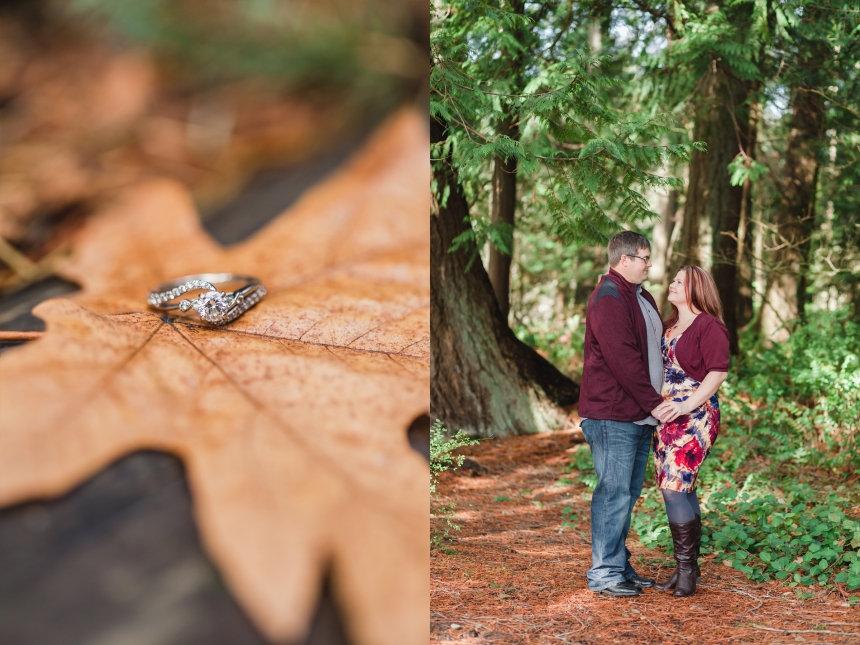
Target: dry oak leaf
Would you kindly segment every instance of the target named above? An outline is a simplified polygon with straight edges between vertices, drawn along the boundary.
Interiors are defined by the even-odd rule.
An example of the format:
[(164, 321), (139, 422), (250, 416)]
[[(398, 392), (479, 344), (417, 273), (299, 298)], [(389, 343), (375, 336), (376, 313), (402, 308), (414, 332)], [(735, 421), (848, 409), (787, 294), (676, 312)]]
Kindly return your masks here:
[[(202, 540), (234, 593), (264, 633), (274, 640), (295, 639), (304, 635), (327, 569), (353, 641), (370, 645), (411, 645), (428, 641), (429, 575), (428, 465), (407, 446), (406, 427), (429, 406), (429, 311), (428, 142), (426, 118), (410, 110), (394, 115), (341, 171), (316, 187), (257, 235), (234, 248), (222, 249), (204, 234), (185, 189), (168, 182), (148, 183), (125, 194), (87, 221), (62, 272), (83, 287), (74, 300), (47, 300), (33, 311), (48, 323), (44, 338), (0, 356), (0, 505), (61, 494), (129, 451), (151, 447), (178, 454), (186, 463)], [(270, 291), (265, 299), (234, 323), (221, 329), (164, 317), (144, 309), (147, 289), (166, 279), (203, 271), (229, 271), (259, 276)]]

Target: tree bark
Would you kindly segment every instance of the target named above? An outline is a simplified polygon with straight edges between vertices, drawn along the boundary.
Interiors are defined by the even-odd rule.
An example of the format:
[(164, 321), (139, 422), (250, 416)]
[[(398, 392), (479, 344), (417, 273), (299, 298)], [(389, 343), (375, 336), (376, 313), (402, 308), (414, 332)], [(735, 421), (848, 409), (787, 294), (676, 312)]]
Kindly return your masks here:
[(687, 264), (701, 264), (699, 225), (709, 222), (711, 231), (711, 271), (722, 302), (724, 321), (729, 332), (730, 352), (738, 354), (738, 234), (742, 210), (749, 213), (750, 191), (742, 186), (731, 186), (728, 165), (741, 152), (753, 157), (756, 134), (755, 122), (750, 120), (750, 112), (746, 102), (753, 89), (750, 85), (736, 78), (716, 61), (707, 77), (702, 80), (702, 102), (698, 107), (693, 140), (705, 141), (708, 146), (707, 154), (694, 152), (691, 159), (690, 180), (684, 214), (679, 260)]
[[(500, 436), (546, 431), (562, 427), (566, 414), (562, 407), (578, 402), (579, 387), (531, 348), (517, 339), (503, 317), (487, 274), (479, 261), (466, 271), (470, 251), (448, 252), (454, 238), (467, 229), (468, 205), (454, 170), (447, 163), (439, 162), (433, 171), (441, 195), (448, 189), (447, 202), (438, 205), (431, 216), (431, 417), (440, 419), (451, 430), (462, 428), (468, 432), (485, 436)], [(437, 142), (444, 138), (444, 126), (431, 118), (431, 140)]]
[(655, 221), (652, 237), (652, 248), (651, 252), (652, 268), (649, 273), (649, 279), (652, 284), (659, 285), (659, 293), (655, 294), (660, 312), (664, 310), (667, 300), (669, 282), (674, 275), (670, 275), (669, 267), (671, 267), (672, 253), (678, 227), (676, 217), (678, 213), (678, 192), (672, 188), (666, 195), (660, 195), (657, 200), (656, 212), (661, 216), (659, 221)]
[(794, 321), (803, 318), (807, 284), (806, 270), (815, 215), (815, 195), (819, 164), (818, 149), (823, 133), (825, 111), (821, 96), (804, 88), (797, 88), (792, 93), (791, 104), (792, 108), (791, 125), (785, 155), (785, 179), (779, 206), (774, 214), (773, 251), (770, 258), (771, 270), (768, 276), (766, 294), (763, 305), (761, 322), (763, 335), (770, 341), (783, 341), (793, 331)]
[[(517, 170), (516, 159), (495, 158), (492, 183), (492, 201), (491, 218), (494, 223), (500, 222), (510, 226), (511, 234), (509, 242), (511, 254), (502, 253), (494, 245), (490, 245), (488, 273), (503, 318), (507, 321), (510, 308), (510, 272), (513, 250), (513, 228), (515, 223)], [(519, 140), (519, 126), (513, 122), (512, 118), (508, 117), (500, 125), (498, 132), (515, 140)]]
[(720, 126), (728, 129), (719, 139), (719, 153), (711, 160), (716, 165), (712, 178), (714, 188), (713, 193), (720, 195), (720, 199), (708, 201), (708, 208), (713, 231), (712, 254), (712, 272), (723, 306), (724, 321), (729, 331), (730, 351), (735, 355), (739, 354), (738, 335), (739, 319), (738, 314), (742, 306), (740, 291), (739, 259), (743, 249), (741, 237), (751, 205), (751, 195), (749, 180), (742, 186), (731, 186), (728, 166), (739, 153), (745, 154), (749, 159), (754, 159), (757, 131), (757, 121), (750, 111), (747, 100), (754, 91), (752, 85), (723, 72), (721, 85), (723, 92)]
[[(668, 272), (676, 271), (682, 265), (698, 266), (701, 264), (699, 252), (700, 226), (701, 212), (703, 208), (701, 202), (705, 197), (706, 190), (704, 177), (707, 166), (707, 153), (692, 151), (690, 166), (690, 178), (688, 186), (681, 225), (680, 241), (678, 251), (673, 254), (673, 265), (666, 268)], [(698, 119), (693, 134), (694, 141), (704, 141)]]
[[(507, 159), (496, 156), (493, 161), (491, 220), (494, 224), (504, 224), (510, 235), (508, 242), (510, 254), (503, 253), (490, 243), (487, 271), (503, 317), (507, 321), (510, 308), (510, 273), (513, 253), (517, 184), (517, 162), (514, 158)], [(519, 51), (512, 52), (504, 48), (501, 51), (501, 59), (505, 62), (503, 74), (512, 81), (512, 92), (517, 93), (522, 91), (523, 64), (522, 55)], [(518, 141), (520, 135), (517, 115), (506, 110), (506, 114), (497, 127), (497, 133)], [(525, 46), (530, 39), (530, 34), (519, 26), (512, 34), (519, 43)], [(525, 0), (510, 0), (510, 8), (515, 13), (525, 16)]]
[[(753, 280), (752, 251), (751, 241), (752, 237), (751, 221), (753, 204), (752, 199), (752, 182), (748, 176), (742, 187), (741, 207), (740, 218), (737, 230), (737, 240), (735, 262), (737, 269), (737, 291), (735, 311), (737, 328), (741, 328), (748, 324), (753, 317), (753, 307), (752, 284)], [(750, 110), (750, 129), (758, 130), (758, 120), (761, 113), (759, 104), (755, 101)], [(755, 140), (750, 142), (750, 148), (747, 152), (751, 158), (755, 158), (754, 150)]]

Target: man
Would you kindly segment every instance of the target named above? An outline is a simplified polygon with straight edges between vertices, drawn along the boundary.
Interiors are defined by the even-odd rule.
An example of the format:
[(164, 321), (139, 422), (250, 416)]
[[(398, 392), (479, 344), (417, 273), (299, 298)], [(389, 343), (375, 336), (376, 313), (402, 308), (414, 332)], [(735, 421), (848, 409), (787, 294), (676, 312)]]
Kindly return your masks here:
[(587, 309), (584, 360), (579, 409), (584, 434), (592, 453), (598, 480), (592, 499), (592, 566), (587, 573), (589, 590), (616, 596), (635, 596), (643, 593), (642, 587), (654, 587), (654, 580), (638, 576), (629, 562), (630, 554), (625, 543), (630, 526), (632, 510), (641, 492), (654, 428), (665, 412), (661, 395), (663, 368), (660, 344), (663, 328), (654, 298), (642, 288), (650, 266), (650, 241), (637, 233), (626, 231), (614, 235), (608, 246), (610, 272), (602, 278), (590, 298)]

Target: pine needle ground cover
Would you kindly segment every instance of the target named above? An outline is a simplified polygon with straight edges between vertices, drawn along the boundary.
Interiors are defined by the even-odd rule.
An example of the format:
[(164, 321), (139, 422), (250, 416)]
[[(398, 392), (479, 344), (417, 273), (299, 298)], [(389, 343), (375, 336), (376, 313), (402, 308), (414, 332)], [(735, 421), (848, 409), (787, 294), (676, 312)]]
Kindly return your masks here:
[[(473, 460), (457, 470), (440, 473), (437, 486), (440, 503), (456, 504), (455, 522), (461, 527), (444, 550), (434, 549), (431, 554), (431, 642), (546, 644), (553, 643), (659, 643), (674, 642), (841, 643), (860, 642), (860, 607), (850, 607), (847, 596), (834, 587), (789, 588), (783, 581), (750, 581), (744, 572), (717, 562), (714, 554), (702, 558), (703, 581), (694, 597), (677, 599), (667, 593), (648, 590), (636, 599), (617, 599), (593, 594), (586, 589), (585, 572), (590, 565), (590, 487), (579, 479), (588, 472), (569, 467), (582, 459), (583, 444), (580, 433), (572, 431), (492, 440), (463, 449)], [(633, 534), (628, 541), (639, 574), (666, 579), (673, 562), (662, 550), (647, 548)]]

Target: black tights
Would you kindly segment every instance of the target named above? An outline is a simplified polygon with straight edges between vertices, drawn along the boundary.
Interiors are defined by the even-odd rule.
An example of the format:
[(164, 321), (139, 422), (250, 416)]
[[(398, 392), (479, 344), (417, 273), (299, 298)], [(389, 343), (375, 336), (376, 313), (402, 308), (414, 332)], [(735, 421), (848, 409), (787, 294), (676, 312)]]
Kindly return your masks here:
[(701, 515), (698, 497), (695, 490), (687, 493), (666, 489), (661, 489), (665, 504), (668, 518), (670, 523), (686, 523), (694, 520), (696, 515)]

